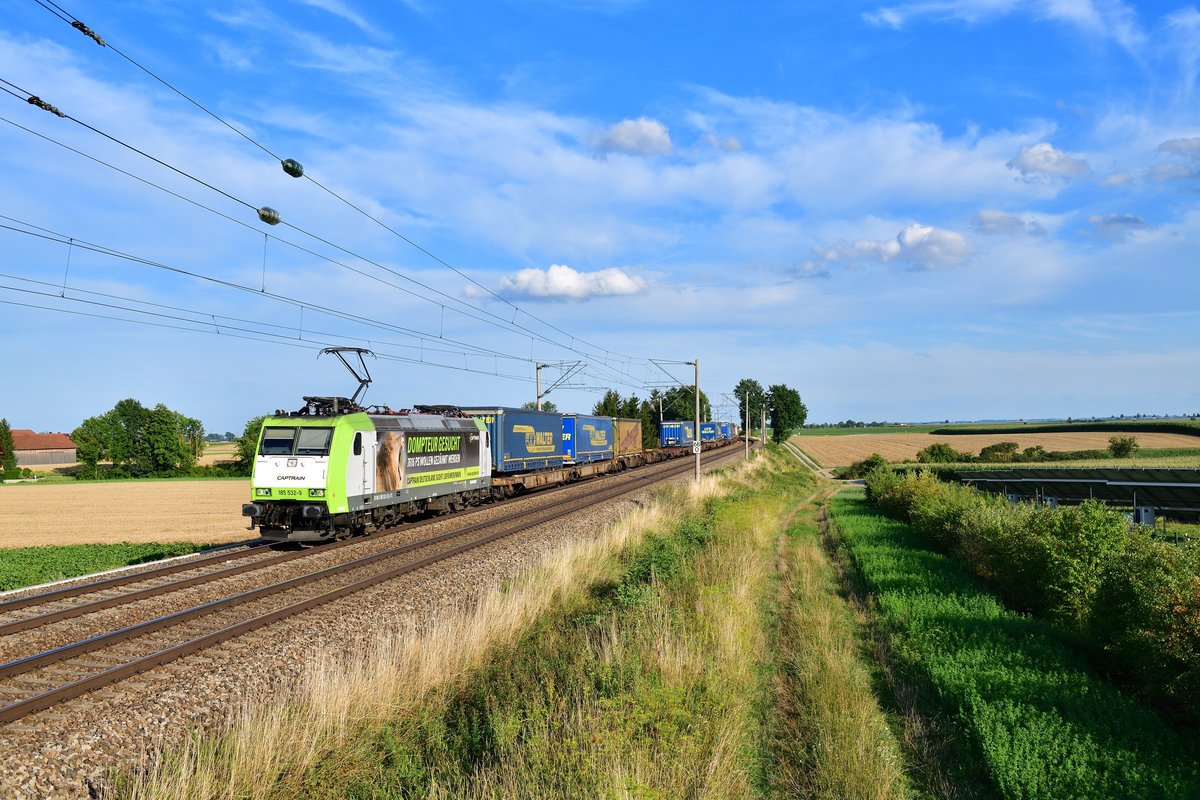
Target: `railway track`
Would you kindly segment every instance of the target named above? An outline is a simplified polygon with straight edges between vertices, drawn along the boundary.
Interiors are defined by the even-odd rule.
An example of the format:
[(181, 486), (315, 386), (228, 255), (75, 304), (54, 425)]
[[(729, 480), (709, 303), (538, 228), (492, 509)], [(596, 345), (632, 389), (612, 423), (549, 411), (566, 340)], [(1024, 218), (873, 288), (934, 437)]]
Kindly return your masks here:
[[(9, 659), (0, 665), (0, 723), (9, 723), (145, 671), (349, 595), (417, 571), (536, 526), (566, 518), (586, 508), (638, 490), (651, 483), (688, 473), (693, 467), (690, 457), (611, 477), (595, 487), (569, 493), (542, 495), (551, 501), (536, 508), (509, 512), (478, 522), (469, 521), (472, 512), (404, 525), (373, 536), (287, 553), (257, 547), (23, 597), (0, 604), (0, 658)], [(454, 523), (452, 530), (410, 542), (401, 535), (441, 521)], [(141, 604), (160, 603), (165, 596), (175, 596), (166, 613), (148, 614)], [(724, 448), (705, 454), (709, 464), (741, 453), (740, 449)], [(188, 599), (188, 593), (206, 589), (219, 595), (198, 602)], [(259, 585), (244, 586), (250, 575), (259, 578)], [(240, 590), (226, 590), (241, 581)], [(17, 644), (14, 634), (25, 634)]]

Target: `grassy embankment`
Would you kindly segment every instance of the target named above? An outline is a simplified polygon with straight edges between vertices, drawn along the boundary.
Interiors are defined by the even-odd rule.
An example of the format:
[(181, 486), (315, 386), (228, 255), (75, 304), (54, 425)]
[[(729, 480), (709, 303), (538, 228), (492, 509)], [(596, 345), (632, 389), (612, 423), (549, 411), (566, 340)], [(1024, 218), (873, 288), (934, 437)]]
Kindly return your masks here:
[(836, 577), (820, 546), (811, 502), (817, 490), (790, 456), (773, 452), (688, 490), (676, 489), (613, 526), (595, 541), (566, 546), (541, 566), (487, 596), (472, 610), (393, 637), (357, 663), (315, 664), (298, 696), (286, 705), (262, 707), (220, 738), (203, 740), (160, 761), (158, 774), (127, 792), (144, 797), (644, 797), (907, 797), (899, 750), (871, 694), (869, 671), (859, 659), (855, 621), (836, 589)]
[(162, 544), (158, 543), (135, 544), (125, 543), (107, 545), (95, 544), (0, 549), (0, 592), (69, 578), (170, 557), (189, 554), (203, 549), (206, 545), (179, 542)]
[(918, 701), (926, 717), (942, 717), (962, 733), (959, 788), (967, 796), (1018, 798), (1176, 798), (1200, 796), (1200, 769), (1195, 758), (1200, 742), (1194, 734), (1177, 732), (1144, 705), (1113, 689), (1092, 672), (1075, 638), (1042, 621), (1023, 616), (1008, 609), (945, 556), (929, 551), (910, 527), (868, 508), (861, 492), (851, 490), (832, 501), (837, 525), (866, 588), (874, 594), (878, 623), (887, 634), (895, 668), (909, 684), (923, 688)]

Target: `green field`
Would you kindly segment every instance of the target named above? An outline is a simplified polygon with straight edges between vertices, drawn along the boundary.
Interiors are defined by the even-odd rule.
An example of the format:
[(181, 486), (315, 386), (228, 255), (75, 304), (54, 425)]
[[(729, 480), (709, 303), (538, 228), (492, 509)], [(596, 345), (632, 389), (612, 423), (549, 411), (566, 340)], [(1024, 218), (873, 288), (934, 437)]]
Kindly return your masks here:
[(122, 543), (109, 545), (75, 545), (6, 549), (0, 549), (0, 591), (41, 584), (116, 568), (196, 552), (206, 546), (184, 543), (155, 543), (139, 544)]
[(1176, 731), (1147, 706), (1113, 689), (1093, 672), (1075, 640), (1049, 624), (1014, 613), (946, 557), (927, 549), (910, 527), (869, 508), (860, 491), (848, 491), (836, 497), (830, 506), (860, 576), (876, 598), (879, 620), (888, 633), (895, 660), (911, 679), (928, 687), (924, 695), (925, 713), (950, 718), (968, 751), (959, 767), (987, 782), (975, 790), (986, 796), (1031, 800), (1035, 798), (1179, 798), (1200, 796), (1200, 743), (1195, 734)]

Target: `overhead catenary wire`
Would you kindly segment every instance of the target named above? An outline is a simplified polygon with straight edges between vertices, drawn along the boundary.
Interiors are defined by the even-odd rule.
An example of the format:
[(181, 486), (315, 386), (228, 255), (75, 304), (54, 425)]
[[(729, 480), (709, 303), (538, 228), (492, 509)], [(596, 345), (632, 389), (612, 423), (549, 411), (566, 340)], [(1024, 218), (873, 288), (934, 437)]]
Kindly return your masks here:
[[(546, 344), (557, 347), (563, 347), (562, 343), (549, 338), (521, 326), (516, 326), (489, 312), (484, 311), (364, 256), (295, 225), (284, 223), (287, 227), (413, 284), (421, 287), (449, 301), (486, 315), (490, 320), (456, 307), (451, 306), (450, 310), (477, 321), (511, 330), (515, 328), (520, 332), (534, 337)], [(251, 230), (259, 229), (187, 197), (74, 148), (5, 118), (0, 117), (4, 121), (16, 127), (150, 186)], [(282, 242), (337, 266), (386, 285), (428, 302), (439, 302), (379, 277), (281, 238), (273, 237)], [(630, 385), (627, 381), (631, 376), (613, 369), (610, 363), (604, 362), (602, 367), (609, 372), (609, 379), (625, 385)], [(124, 146), (183, 175), (187, 173), (172, 166), (129, 145)], [(219, 189), (214, 190), (254, 210), (253, 205)], [(193, 179), (199, 183), (210, 188), (215, 188), (203, 180)], [(119, 140), (101, 132), (105, 137), (122, 144)], [(98, 130), (84, 123), (79, 123), (89, 130)], [(24, 92), (20, 87), (10, 83), (15, 88)], [(68, 119), (79, 122), (72, 117), (64, 115)]]
[(306, 306), (351, 321), (376, 327), (420, 339), (438, 340), (457, 345), (483, 355), (504, 357), (522, 361), (530, 361), (522, 357), (514, 356), (471, 343), (445, 338), (386, 322), (343, 311), (312, 302), (272, 292), (265, 292), (250, 286), (161, 263), (46, 229), (0, 214), (0, 218), (35, 230), (25, 230), (14, 225), (0, 224), (0, 229), (75, 247), (129, 262), (212, 283), (217, 285), (299, 307)]
[[(37, 4), (97, 43), (113, 52), (218, 122), (286, 167), (286, 161), (266, 146), (229, 122), (180, 89), (103, 38), (67, 10), (51, 0), (34, 0)], [(572, 345), (566, 349), (574, 350), (574, 341), (608, 355), (612, 352), (574, 336), (559, 327), (528, 312), (418, 243), (391, 227), (375, 216), (332, 189), (326, 186), (306, 172), (301, 175), (319, 188), (438, 263), (450, 270), (516, 311), (558, 333), (571, 338)], [(645, 360), (626, 356), (622, 356), (629, 360)]]

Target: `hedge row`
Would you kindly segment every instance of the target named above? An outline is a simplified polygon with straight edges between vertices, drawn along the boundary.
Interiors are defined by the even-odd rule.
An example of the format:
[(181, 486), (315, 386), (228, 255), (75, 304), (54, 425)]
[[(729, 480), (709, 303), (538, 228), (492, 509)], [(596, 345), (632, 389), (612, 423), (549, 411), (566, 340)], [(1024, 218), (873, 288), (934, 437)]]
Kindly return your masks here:
[(1200, 550), (1153, 540), (1148, 529), (1130, 526), (1123, 514), (1098, 502), (1054, 509), (1030, 504), (1010, 505), (1005, 499), (978, 493), (967, 487), (942, 482), (928, 472), (900, 474), (879, 469), (867, 477), (867, 498), (888, 514), (907, 521), (936, 547), (964, 564), (995, 589), (1012, 608), (1043, 617), (1082, 637), (1096, 654), (1099, 668), (1135, 684), (1142, 692), (1183, 717), (1200, 723)]
[(1111, 420), (1109, 421), (1086, 421), (1063, 423), (1044, 423), (1022, 424), (1007, 426), (956, 426), (939, 428), (930, 432), (934, 435), (972, 435), (984, 433), (998, 435), (1032, 433), (1080, 432), (1143, 433), (1171, 433), (1195, 436), (1200, 436), (1200, 422), (1187, 420), (1167, 421), (1151, 421)]

